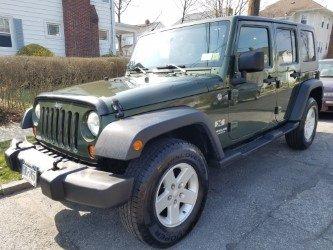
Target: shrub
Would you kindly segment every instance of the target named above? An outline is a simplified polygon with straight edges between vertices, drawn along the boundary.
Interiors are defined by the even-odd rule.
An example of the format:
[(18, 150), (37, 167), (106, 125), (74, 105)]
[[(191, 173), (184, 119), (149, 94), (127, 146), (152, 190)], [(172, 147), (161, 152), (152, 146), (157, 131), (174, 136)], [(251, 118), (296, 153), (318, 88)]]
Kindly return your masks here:
[(30, 44), (25, 46), (18, 51), (17, 55), (26, 56), (30, 56), (47, 57), (52, 57), (54, 56), (53, 52), (52, 52), (48, 49), (40, 45), (36, 44)]
[[(23, 111), (33, 103), (35, 96), (42, 92), (51, 91), (74, 85), (103, 79), (105, 77), (113, 78), (124, 75), (127, 63), (127, 59), (113, 57), (97, 58), (71, 58), (49, 57), (21, 57), (0, 57), (0, 109), (7, 114), (11, 112), (12, 116), (16, 113), (22, 114)], [(0, 112), (0, 120), (5, 118), (6, 116)], [(8, 114), (6, 119), (9, 119)]]

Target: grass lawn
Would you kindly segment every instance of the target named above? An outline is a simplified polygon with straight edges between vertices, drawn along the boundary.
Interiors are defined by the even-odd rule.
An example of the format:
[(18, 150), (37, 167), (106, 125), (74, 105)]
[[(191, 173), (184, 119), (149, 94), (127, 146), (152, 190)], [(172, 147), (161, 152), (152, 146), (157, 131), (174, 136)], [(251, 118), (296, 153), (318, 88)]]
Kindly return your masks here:
[[(0, 185), (3, 184), (13, 181), (22, 179), (20, 173), (12, 171), (7, 165), (5, 161), (4, 153), (9, 146), (11, 141), (6, 141), (4, 142), (0, 142)], [(36, 141), (35, 140), (34, 137), (27, 137), (27, 140), (32, 143)]]
[(4, 153), (6, 149), (10, 146), (10, 141), (5, 141), (7, 142), (0, 142), (0, 184), (8, 183), (8, 182), (21, 179), (20, 173), (14, 172), (10, 170), (5, 161)]

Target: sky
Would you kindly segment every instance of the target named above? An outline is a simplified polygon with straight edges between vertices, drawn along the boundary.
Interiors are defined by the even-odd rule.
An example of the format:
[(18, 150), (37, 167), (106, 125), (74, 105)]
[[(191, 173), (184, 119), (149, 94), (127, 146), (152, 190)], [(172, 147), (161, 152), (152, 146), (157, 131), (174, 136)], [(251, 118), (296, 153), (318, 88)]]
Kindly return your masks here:
[[(130, 24), (142, 24), (148, 19), (152, 22), (156, 20), (161, 21), (164, 25), (169, 26), (177, 22), (181, 17), (181, 10), (177, 6), (178, 0), (132, 0), (132, 2), (125, 13), (124, 13), (122, 22)], [(315, 0), (315, 1), (333, 11), (333, 0)], [(277, 0), (261, 0), (261, 9), (270, 4), (277, 2)]]

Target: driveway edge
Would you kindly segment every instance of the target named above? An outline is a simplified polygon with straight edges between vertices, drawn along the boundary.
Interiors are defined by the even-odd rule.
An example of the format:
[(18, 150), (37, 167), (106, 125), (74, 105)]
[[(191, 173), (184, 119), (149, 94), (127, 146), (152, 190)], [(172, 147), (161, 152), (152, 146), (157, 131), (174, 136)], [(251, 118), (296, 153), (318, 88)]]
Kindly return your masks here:
[(15, 181), (5, 184), (0, 185), (0, 195), (2, 195), (6, 196), (11, 195), (18, 192), (22, 191), (26, 189), (28, 189), (32, 187), (31, 184), (24, 180), (18, 180), (20, 181)]

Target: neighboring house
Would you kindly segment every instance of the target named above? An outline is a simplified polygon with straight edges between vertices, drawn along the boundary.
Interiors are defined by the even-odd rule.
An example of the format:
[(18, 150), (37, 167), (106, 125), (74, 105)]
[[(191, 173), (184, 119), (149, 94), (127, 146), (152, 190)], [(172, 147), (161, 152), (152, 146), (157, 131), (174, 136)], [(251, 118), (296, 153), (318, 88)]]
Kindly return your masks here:
[[(151, 23), (147, 21), (145, 24), (137, 25), (133, 25), (121, 23), (116, 23), (115, 26), (115, 31), (117, 35), (117, 36), (121, 35), (122, 41), (122, 46), (123, 56), (127, 57), (131, 57), (132, 54), (136, 43), (139, 36), (143, 35), (144, 33), (163, 28), (166, 27), (160, 22), (155, 22)], [(118, 40), (116, 46), (117, 53), (119, 53), (119, 47)]]
[(201, 20), (205, 19), (209, 19), (217, 17), (216, 16), (213, 12), (209, 11), (204, 11), (206, 12), (201, 12), (193, 13), (185, 15), (184, 19), (182, 18), (178, 20), (175, 24), (176, 25), (178, 25), (184, 23), (192, 22)]
[(73, 56), (92, 57), (107, 54), (111, 52), (115, 53), (114, 10), (113, 0), (50, 0), (46, 1), (36, 0), (0, 0), (0, 56), (5, 55), (15, 55), (19, 49), (28, 44), (35, 43), (43, 46), (49, 49), (58, 56)]
[(328, 56), (330, 47), (330, 45), (333, 51), (333, 43), (331, 35), (333, 24), (333, 12), (324, 7), (317, 3), (311, 0), (281, 0), (268, 6), (260, 12), (260, 15), (266, 17), (282, 19), (287, 19), (292, 21), (299, 22), (313, 26), (315, 30), (317, 41), (317, 50), (319, 58), (320, 59), (326, 58)]

